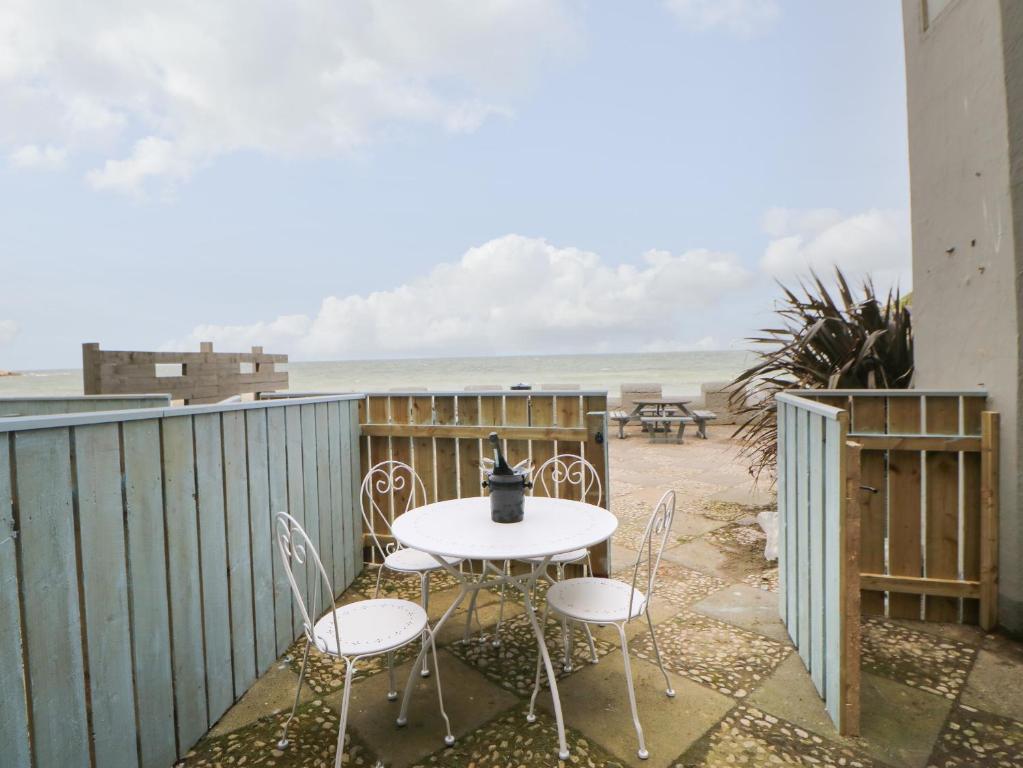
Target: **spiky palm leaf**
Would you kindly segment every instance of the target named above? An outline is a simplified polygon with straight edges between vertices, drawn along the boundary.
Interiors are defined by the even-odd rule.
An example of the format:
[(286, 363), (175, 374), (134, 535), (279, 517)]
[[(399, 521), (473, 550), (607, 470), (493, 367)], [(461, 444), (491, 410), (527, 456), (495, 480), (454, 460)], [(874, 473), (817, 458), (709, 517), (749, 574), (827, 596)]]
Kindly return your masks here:
[(862, 389), (885, 388), (908, 388), (913, 382), (913, 340), (910, 308), (902, 301), (898, 290), (890, 291), (883, 301), (877, 298), (872, 280), (864, 279), (861, 298), (855, 297), (844, 275), (836, 268), (838, 302), (816, 274), (811, 272), (809, 284), (800, 279), (799, 294), (779, 283), (785, 298), (777, 313), (783, 321), (780, 328), (763, 329), (747, 340), (758, 347), (756, 364), (739, 375), (731, 384), (730, 403), (741, 424), (733, 435), (740, 439), (740, 454), (750, 461), (750, 473), (757, 479), (767, 469), (773, 486), (777, 436), (774, 395), (780, 391), (796, 388)]

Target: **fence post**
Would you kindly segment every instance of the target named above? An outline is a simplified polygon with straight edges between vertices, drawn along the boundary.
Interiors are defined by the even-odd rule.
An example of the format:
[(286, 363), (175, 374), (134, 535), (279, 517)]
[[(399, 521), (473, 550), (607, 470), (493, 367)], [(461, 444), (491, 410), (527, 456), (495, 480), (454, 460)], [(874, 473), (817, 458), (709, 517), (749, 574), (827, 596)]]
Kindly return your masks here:
[(980, 599), (979, 622), (982, 629), (990, 630), (997, 624), (998, 612), (998, 538), (999, 516), (999, 462), (1000, 428), (999, 412), (984, 411), (981, 415), (982, 424), (981, 439), (981, 509), (980, 532)]
[(845, 479), (840, 546), (842, 562), (841, 609), (843, 613), (842, 652), (841, 712), (840, 733), (846, 736), (858, 736), (860, 728), (860, 651), (861, 639), (860, 544), (861, 524), (859, 498), (860, 492), (861, 448), (859, 444), (845, 441), (848, 430), (848, 412), (839, 416), (844, 447), (840, 461), (842, 474)]

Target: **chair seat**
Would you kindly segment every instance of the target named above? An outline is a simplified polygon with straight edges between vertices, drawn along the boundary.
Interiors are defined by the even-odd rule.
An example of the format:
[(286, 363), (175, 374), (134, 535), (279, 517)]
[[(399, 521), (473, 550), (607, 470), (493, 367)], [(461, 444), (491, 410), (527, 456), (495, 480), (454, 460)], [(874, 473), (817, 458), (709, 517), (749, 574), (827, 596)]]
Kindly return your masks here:
[[(642, 613), (645, 607), (647, 598), (641, 591), (632, 589), (631, 584), (612, 579), (591, 577), (569, 579), (553, 584), (547, 592), (546, 599), (551, 610), (568, 618), (586, 622), (603, 623), (625, 621)], [(631, 614), (629, 610), (630, 594), (632, 597)]]
[[(313, 633), (315, 645), (323, 652), (336, 656), (358, 656), (378, 654), (399, 647), (420, 636), (427, 624), (427, 615), (421, 606), (410, 601), (397, 599), (368, 599), (340, 607), (316, 622)], [(339, 622), (341, 645), (338, 649), (334, 628), (335, 620)]]
[[(424, 572), (437, 570), (443, 567), (431, 554), (411, 548), (401, 548), (387, 555), (384, 561), (384, 566), (392, 570), (400, 572)], [(444, 557), (443, 559), (450, 564), (456, 565), (462, 562), (462, 558)]]
[[(573, 550), (555, 555), (550, 559), (550, 563), (555, 564), (564, 564), (575, 563), (585, 559), (588, 554), (588, 549), (584, 548)], [(538, 563), (544, 560), (541, 556), (536, 558), (524, 558), (522, 562)]]

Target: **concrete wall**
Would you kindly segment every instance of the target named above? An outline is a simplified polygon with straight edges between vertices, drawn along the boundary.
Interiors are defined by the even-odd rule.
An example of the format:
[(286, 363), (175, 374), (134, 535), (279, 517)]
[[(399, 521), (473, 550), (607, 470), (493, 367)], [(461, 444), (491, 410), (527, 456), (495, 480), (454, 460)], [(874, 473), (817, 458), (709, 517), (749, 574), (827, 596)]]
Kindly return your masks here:
[(911, 177), (913, 253), (913, 299), (917, 388), (984, 388), (991, 394), (990, 407), (1002, 413), (1002, 446), (1000, 549), (1000, 621), (1014, 632), (1023, 632), (1023, 527), (1021, 523), (1020, 398), (1020, 246), (1016, 244), (1023, 236), (1023, 87), (1023, 53), (1019, 44), (1023, 25), (1023, 4), (1015, 0), (953, 0), (925, 27), (922, 0), (903, 0)]

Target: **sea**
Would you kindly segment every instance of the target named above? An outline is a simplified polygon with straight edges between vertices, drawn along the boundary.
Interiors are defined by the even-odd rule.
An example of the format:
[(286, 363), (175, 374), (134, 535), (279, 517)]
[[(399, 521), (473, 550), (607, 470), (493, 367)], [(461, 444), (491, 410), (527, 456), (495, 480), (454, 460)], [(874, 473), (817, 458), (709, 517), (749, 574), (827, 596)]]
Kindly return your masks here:
[[(750, 352), (730, 350), (644, 353), (469, 357), (414, 359), (291, 362), (287, 364), (291, 390), (298, 392), (361, 392), (423, 387), (437, 391), (453, 391), (479, 385), (499, 385), (506, 388), (513, 385), (526, 384), (535, 388), (570, 385), (589, 390), (607, 390), (612, 397), (618, 395), (622, 383), (660, 383), (665, 395), (697, 395), (703, 382), (729, 381), (751, 364), (753, 358)], [(0, 396), (82, 395), (82, 369), (24, 371), (15, 376), (0, 377)]]

